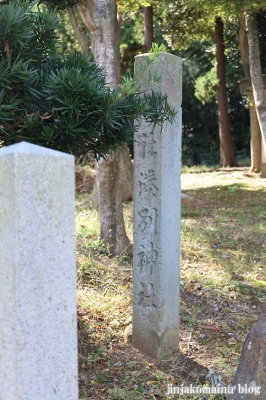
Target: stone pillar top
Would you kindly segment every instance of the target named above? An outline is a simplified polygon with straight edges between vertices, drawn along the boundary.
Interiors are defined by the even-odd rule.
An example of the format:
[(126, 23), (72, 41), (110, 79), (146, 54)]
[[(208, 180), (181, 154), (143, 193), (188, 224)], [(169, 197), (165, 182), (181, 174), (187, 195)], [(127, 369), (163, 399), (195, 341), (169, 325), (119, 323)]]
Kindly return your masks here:
[(154, 91), (155, 92), (160, 92), (163, 94), (167, 94), (168, 101), (171, 106), (177, 107), (181, 105), (182, 101), (182, 58), (165, 52), (160, 52), (155, 57), (155, 62), (151, 64), (147, 70), (142, 74), (141, 70), (148, 62), (150, 55), (149, 53), (142, 54), (135, 57), (135, 76), (138, 80), (138, 73), (141, 77), (140, 82), (148, 92)]
[(28, 154), (37, 154), (41, 155), (41, 154), (58, 156), (75, 157), (71, 155), (66, 153), (51, 149), (37, 145), (24, 141), (21, 142), (17, 143), (6, 147), (0, 148), (0, 155), (9, 154), (19, 153)]
[[(156, 55), (161, 56), (165, 56), (170, 59), (172, 58), (174, 60), (180, 59), (181, 61), (183, 60), (179, 57), (175, 55), (171, 54), (167, 52), (160, 52)], [(135, 58), (136, 59), (140, 58), (141, 57), (146, 57), (152, 55), (149, 53), (141, 53), (143, 54), (136, 55)]]

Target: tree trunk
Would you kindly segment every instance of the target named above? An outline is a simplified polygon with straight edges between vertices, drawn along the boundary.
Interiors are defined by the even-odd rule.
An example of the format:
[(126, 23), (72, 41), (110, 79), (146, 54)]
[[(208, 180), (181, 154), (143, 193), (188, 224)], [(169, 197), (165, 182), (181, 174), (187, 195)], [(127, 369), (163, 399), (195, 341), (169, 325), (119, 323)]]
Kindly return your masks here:
[[(133, 166), (128, 147), (119, 152), (120, 156), (119, 165), (119, 169), (118, 173), (119, 173), (118, 179), (119, 185), (119, 190), (121, 197), (121, 202), (130, 201), (133, 199)], [(94, 207), (97, 208), (99, 207), (99, 201), (97, 181), (93, 188), (93, 190), (90, 196), (90, 199)]]
[(226, 85), (225, 68), (224, 42), (223, 33), (223, 22), (221, 18), (217, 17), (215, 21), (216, 52), (216, 66), (217, 78), (219, 81), (217, 93), (218, 99), (219, 132), (220, 142), (220, 167), (232, 167), (237, 166), (235, 158), (234, 153), (231, 136), (231, 130), (230, 119), (228, 111), (228, 106)]
[(120, 49), (121, 37), (121, 33), (122, 21), (123, 23), (122, 17), (117, 15), (115, 33), (116, 52), (116, 59), (117, 57), (116, 64), (116, 74), (117, 82), (121, 83), (121, 58)]
[(95, 60), (103, 69), (106, 75), (107, 84), (111, 87), (115, 87), (117, 83), (116, 64), (116, 45), (115, 40), (116, 18), (116, 7), (115, 0), (84, 0), (77, 6), (85, 25), (90, 31), (92, 43), (92, 50)]
[(87, 54), (89, 54), (89, 52), (90, 44), (88, 39), (80, 27), (79, 27), (77, 19), (75, 13), (75, 9), (73, 8), (66, 12), (70, 23), (76, 36), (81, 49), (81, 50)]
[(259, 123), (256, 111), (254, 104), (254, 99), (252, 95), (251, 94), (249, 101), (251, 102), (252, 100), (252, 105), (249, 105), (250, 119), (251, 138), (250, 138), (251, 160), (251, 164), (250, 171), (253, 172), (258, 173), (261, 171), (262, 153), (262, 149), (261, 132)]
[(249, 49), (249, 53), (250, 73), (254, 99), (256, 111), (261, 131), (262, 141), (262, 159), (263, 169), (264, 173), (266, 162), (266, 101), (264, 85), (261, 68), (259, 38), (255, 16), (254, 14), (250, 13), (246, 13), (246, 21), (248, 41)]
[(153, 7), (151, 6), (147, 6), (149, 7), (143, 7), (144, 21), (144, 30), (145, 44), (145, 48), (147, 51), (151, 49), (153, 40)]
[(97, 184), (99, 196), (100, 224), (100, 236), (108, 247), (111, 254), (115, 255), (119, 255), (123, 253), (132, 253), (132, 247), (126, 234), (123, 216), (123, 212), (121, 195), (121, 191), (118, 186), (119, 182), (119, 173), (121, 154), (122, 153), (116, 152), (111, 156), (109, 155), (105, 161), (102, 157), (98, 163), (97, 170)]
[[(251, 164), (250, 171), (258, 173), (261, 169), (261, 133), (259, 124), (254, 103), (254, 99), (253, 94), (248, 96), (249, 105), (250, 123), (250, 142)], [(245, 79), (251, 79), (250, 73), (249, 54), (249, 50), (247, 34), (246, 30), (245, 17), (242, 17), (240, 22), (239, 33), (239, 40), (241, 56), (243, 65), (244, 75)]]
[[(120, 153), (117, 152), (112, 155), (108, 155), (106, 159), (101, 158), (97, 164), (97, 182), (99, 201), (100, 227), (100, 236), (108, 247), (111, 254), (115, 255), (131, 251), (130, 242), (126, 234), (124, 224), (122, 203), (120, 192), (118, 185), (120, 158)], [(90, 31), (92, 42), (92, 49), (95, 60), (103, 69), (106, 75), (106, 80), (109, 86), (113, 88), (118, 84), (118, 69), (117, 65), (118, 55), (117, 56), (118, 46), (116, 42), (118, 25), (116, 15), (116, 5), (115, 0), (84, 0), (78, 7), (84, 23)]]

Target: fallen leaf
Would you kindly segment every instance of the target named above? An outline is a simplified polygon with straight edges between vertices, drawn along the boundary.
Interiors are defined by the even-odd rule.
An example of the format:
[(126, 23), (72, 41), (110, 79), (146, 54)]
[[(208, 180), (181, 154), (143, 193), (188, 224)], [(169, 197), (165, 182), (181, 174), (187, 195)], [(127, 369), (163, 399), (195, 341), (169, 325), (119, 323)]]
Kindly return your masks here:
[(214, 331), (219, 331), (220, 329), (220, 327), (218, 326), (213, 326), (212, 329)]

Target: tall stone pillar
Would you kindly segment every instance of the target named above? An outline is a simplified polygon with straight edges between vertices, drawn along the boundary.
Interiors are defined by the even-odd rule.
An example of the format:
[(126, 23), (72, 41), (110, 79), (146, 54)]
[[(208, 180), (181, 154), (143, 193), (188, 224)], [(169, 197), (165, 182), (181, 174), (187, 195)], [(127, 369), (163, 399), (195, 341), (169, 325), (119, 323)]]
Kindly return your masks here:
[[(153, 127), (143, 120), (135, 136), (134, 163), (134, 242), (133, 273), (134, 288), (133, 297), (133, 345), (141, 351), (154, 356), (162, 355), (177, 350), (179, 335), (179, 271), (180, 249), (180, 213), (181, 191), (180, 185), (181, 163), (181, 116), (182, 72), (181, 68), (182, 60), (178, 57), (165, 53), (159, 53), (156, 57), (156, 62), (152, 64), (142, 77), (142, 83), (148, 92), (152, 90), (167, 94), (169, 103), (174, 106), (178, 113), (174, 123), (167, 122), (160, 126)], [(149, 55), (140, 55), (135, 58), (135, 76), (139, 75), (148, 61)], [(156, 83), (149, 83), (158, 75), (162, 79)]]

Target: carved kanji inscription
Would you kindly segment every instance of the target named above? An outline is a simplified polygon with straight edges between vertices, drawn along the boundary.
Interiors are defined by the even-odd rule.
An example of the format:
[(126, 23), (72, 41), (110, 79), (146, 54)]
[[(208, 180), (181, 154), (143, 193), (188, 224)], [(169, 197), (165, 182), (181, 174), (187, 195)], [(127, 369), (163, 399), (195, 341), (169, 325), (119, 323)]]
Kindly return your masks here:
[(154, 132), (151, 132), (147, 134), (145, 133), (143, 133), (143, 137), (142, 139), (139, 143), (139, 155), (141, 158), (145, 158), (145, 156), (149, 156), (154, 157), (157, 155), (156, 147), (155, 149), (156, 142), (154, 139)]
[(141, 232), (148, 231), (152, 232), (156, 234), (157, 232), (157, 210), (156, 208), (152, 208), (144, 207), (138, 212), (140, 223), (139, 221), (138, 227)]
[(138, 265), (140, 271), (143, 271), (145, 267), (146, 268), (150, 269), (150, 273), (152, 273), (152, 269), (158, 258), (158, 251), (154, 249), (154, 245), (151, 241), (149, 245), (147, 248), (143, 245), (140, 246), (142, 251), (137, 254), (139, 258)]
[(138, 305), (145, 307), (157, 306), (153, 303), (154, 297), (154, 292), (153, 285), (150, 283), (147, 284), (143, 282), (140, 282), (140, 283), (142, 287), (141, 291), (138, 294)]
[(155, 171), (153, 169), (149, 169), (151, 170), (148, 170), (148, 173), (142, 172), (140, 172), (141, 180), (139, 180), (139, 194), (140, 196), (143, 194), (147, 195), (151, 195), (156, 196), (157, 192), (158, 194), (159, 189), (156, 185), (156, 183), (157, 179), (155, 175)]

